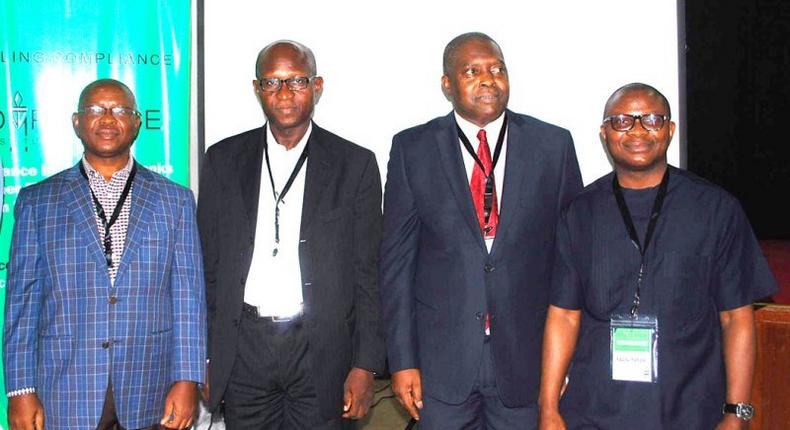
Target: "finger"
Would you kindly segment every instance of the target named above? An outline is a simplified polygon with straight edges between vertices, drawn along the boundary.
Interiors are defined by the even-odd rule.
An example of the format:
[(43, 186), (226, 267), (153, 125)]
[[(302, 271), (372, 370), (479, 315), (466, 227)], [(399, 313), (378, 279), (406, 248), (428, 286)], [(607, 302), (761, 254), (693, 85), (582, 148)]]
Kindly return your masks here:
[(162, 417), (160, 421), (160, 425), (170, 425), (173, 419), (174, 411), (174, 403), (171, 402), (167, 402), (165, 406), (165, 410)]
[(34, 428), (37, 430), (44, 430), (44, 414), (42, 409), (38, 409), (40, 410), (37, 410), (34, 416)]
[(352, 392), (349, 388), (345, 388), (344, 391), (344, 403), (343, 410), (346, 414), (347, 413), (349, 412), (353, 403), (353, 396)]
[(412, 386), (412, 394), (415, 404), (417, 408), (422, 409), (423, 407), (423, 398), (422, 394), (421, 381), (418, 379)]
[(411, 417), (418, 418), (419, 415), (415, 407), (413, 398), (411, 392), (406, 392), (398, 395), (398, 399), (402, 406), (404, 407)]

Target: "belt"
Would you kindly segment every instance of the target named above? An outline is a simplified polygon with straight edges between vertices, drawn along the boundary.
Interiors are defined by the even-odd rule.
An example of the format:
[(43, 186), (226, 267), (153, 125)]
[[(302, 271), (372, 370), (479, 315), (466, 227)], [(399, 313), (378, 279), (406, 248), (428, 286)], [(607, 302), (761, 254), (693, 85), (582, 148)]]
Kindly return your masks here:
[(243, 304), (242, 311), (247, 314), (256, 318), (277, 323), (294, 322), (299, 320), (302, 318), (303, 314), (301, 310), (298, 314), (286, 316), (264, 316), (260, 315), (257, 305), (256, 307), (245, 302)]

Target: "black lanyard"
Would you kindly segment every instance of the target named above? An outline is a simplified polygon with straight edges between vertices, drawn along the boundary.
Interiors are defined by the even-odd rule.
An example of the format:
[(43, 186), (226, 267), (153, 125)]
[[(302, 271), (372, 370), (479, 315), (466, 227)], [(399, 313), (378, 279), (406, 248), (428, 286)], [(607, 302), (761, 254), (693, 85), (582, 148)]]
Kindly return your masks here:
[(275, 190), (275, 185), (268, 155), (268, 146), (266, 140), (266, 134), (264, 129), (264, 143), (263, 141), (265, 159), (272, 189), (273, 197), (275, 201), (275, 246), (272, 255), (276, 256), (278, 252), (279, 236), (279, 205), (284, 199), (292, 184), (300, 171), (308, 156), (309, 139), (305, 144), (304, 148), (293, 170), (281, 192), (278, 194)]
[(136, 175), (137, 170), (136, 163), (133, 163), (131, 170), (121, 194), (108, 222), (104, 209), (93, 190), (82, 162), (79, 162), (79, 168), (81, 173), (88, 182), (89, 187), (96, 212), (102, 223), (104, 231), (103, 246), (104, 244), (104, 253), (108, 267), (113, 267), (112, 256), (112, 239), (110, 230), (119, 217), (122, 207), (126, 200), (131, 188), (132, 183)]
[(494, 169), (498, 161), (504, 141), (505, 134), (507, 126), (507, 118), (505, 115), (500, 131), (495, 148), (490, 171), (486, 172), (482, 162), (477, 155), (474, 149), (466, 136), (458, 125), (456, 124), (458, 136), (466, 150), (473, 158), (477, 165), (486, 176), (483, 207), (484, 213), (484, 221), (487, 225), (493, 207), (494, 183)]
[(631, 317), (635, 318), (638, 314), (640, 303), (641, 285), (643, 281), (645, 273), (645, 254), (655, 230), (656, 225), (664, 200), (666, 196), (669, 179), (669, 167), (667, 166), (654, 201), (645, 237), (644, 247), (641, 245), (632, 218), (625, 201), (616, 173), (613, 178), (612, 183), (613, 190), (620, 213), (632, 244), (636, 247), (640, 254), (640, 265), (635, 294), (633, 304), (630, 311)]

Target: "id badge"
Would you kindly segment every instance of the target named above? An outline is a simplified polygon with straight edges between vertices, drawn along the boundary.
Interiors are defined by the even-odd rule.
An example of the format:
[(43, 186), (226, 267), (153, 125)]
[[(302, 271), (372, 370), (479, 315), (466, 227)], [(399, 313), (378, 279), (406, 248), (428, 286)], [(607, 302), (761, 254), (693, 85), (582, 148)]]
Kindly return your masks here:
[(658, 325), (657, 318), (652, 316), (640, 316), (633, 318), (629, 315), (615, 315), (610, 320), (610, 356), (612, 379), (622, 381), (657, 383), (658, 374)]

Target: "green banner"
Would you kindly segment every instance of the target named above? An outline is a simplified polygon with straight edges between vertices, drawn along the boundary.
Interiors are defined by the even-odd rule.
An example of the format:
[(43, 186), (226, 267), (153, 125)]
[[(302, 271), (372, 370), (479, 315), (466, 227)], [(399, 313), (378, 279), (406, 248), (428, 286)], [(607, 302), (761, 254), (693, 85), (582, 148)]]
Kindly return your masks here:
[[(0, 302), (4, 303), (6, 270), (13, 225), (13, 207), (19, 190), (73, 165), (80, 159), (83, 149), (72, 128), (70, 114), (76, 110), (79, 94), (83, 87), (95, 79), (114, 78), (127, 84), (135, 94), (142, 117), (141, 131), (132, 151), (138, 162), (186, 186), (189, 180), (189, 129), (191, 38), (191, 2), (187, 0), (130, 2), (113, 0), (98, 1), (78, 0), (0, 0), (0, 142), (4, 181), (3, 222), (0, 231)], [(6, 397), (0, 394), (0, 430), (6, 429)], [(1, 371), (0, 386), (5, 387)]]

